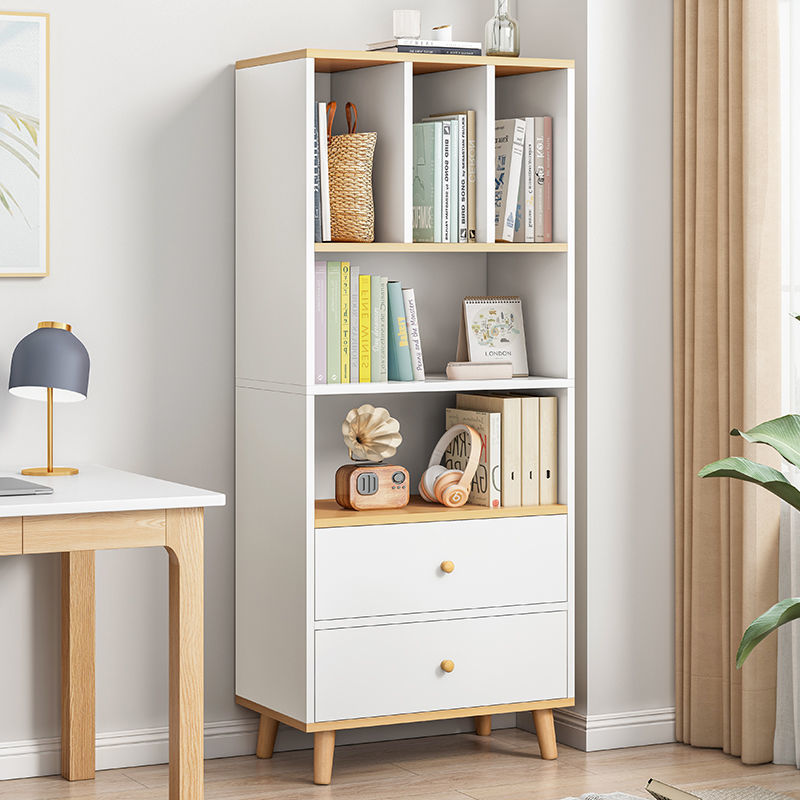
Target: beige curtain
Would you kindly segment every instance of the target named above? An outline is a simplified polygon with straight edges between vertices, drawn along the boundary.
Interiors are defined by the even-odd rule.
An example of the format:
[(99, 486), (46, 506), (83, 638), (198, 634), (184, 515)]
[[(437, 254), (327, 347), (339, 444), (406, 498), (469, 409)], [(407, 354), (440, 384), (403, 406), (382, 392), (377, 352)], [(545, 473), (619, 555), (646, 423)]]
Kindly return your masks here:
[(748, 428), (780, 414), (780, 259), (779, 68), (777, 0), (674, 0), (674, 368), (676, 559), (676, 738), (696, 746), (719, 747), (751, 764), (771, 761), (775, 718), (776, 642), (772, 636), (756, 649), (740, 673), (733, 661), (745, 625), (777, 600), (778, 502), (762, 488), (726, 479), (698, 479), (695, 474), (704, 464), (728, 455), (742, 455), (775, 465), (767, 448), (747, 445), (727, 435), (732, 426)]

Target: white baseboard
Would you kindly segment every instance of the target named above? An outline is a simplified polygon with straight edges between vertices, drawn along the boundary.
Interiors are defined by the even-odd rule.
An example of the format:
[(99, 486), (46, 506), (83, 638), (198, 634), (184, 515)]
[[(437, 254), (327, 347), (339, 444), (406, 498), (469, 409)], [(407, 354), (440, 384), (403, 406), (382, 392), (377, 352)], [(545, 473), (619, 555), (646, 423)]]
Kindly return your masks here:
[[(164, 763), (168, 762), (168, 727), (97, 734), (96, 739), (96, 769), (103, 770)], [(43, 776), (60, 773), (60, 737), (0, 743), (0, 780)], [(337, 734), (337, 743), (351, 744), (369, 741), (382, 741), (466, 732), (474, 730), (474, 721), (468, 718), (347, 730)], [(255, 754), (257, 719), (239, 719), (230, 721), (205, 723), (204, 758), (211, 759)], [(279, 729), (276, 751), (304, 749), (313, 747), (313, 737), (283, 725)], [(493, 725), (496, 729), (515, 727), (515, 714), (494, 716)]]
[[(554, 714), (557, 740), (569, 746), (586, 751), (594, 751), (675, 742), (675, 708), (660, 708), (609, 714), (584, 716), (568, 709), (557, 709)], [(529, 730), (533, 729), (531, 714), (518, 715), (518, 726)]]

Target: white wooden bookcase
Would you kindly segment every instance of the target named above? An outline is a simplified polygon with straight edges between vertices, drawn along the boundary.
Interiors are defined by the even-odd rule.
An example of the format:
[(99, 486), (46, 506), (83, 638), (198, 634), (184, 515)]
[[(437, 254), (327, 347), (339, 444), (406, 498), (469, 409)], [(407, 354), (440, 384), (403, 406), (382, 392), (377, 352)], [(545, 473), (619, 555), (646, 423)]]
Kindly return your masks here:
[[(330, 782), (335, 730), (421, 720), (475, 716), (478, 733), (489, 733), (491, 713), (533, 711), (543, 757), (556, 757), (551, 709), (574, 704), (574, 73), (572, 61), (416, 55), (305, 50), (238, 62), (236, 76), (236, 585), (236, 693), (238, 702), (261, 713), (259, 756), (270, 757), (279, 721), (315, 734), (315, 781)], [(332, 501), (335, 469), (348, 460), (339, 429), (347, 410), (366, 401), (386, 406), (400, 422), (404, 442), (393, 461), (408, 467), (415, 488), (457, 392), (502, 389), (559, 397), (558, 505), (517, 509), (419, 507), (372, 513), (342, 511)], [(366, 273), (386, 275), (415, 289), (428, 379), (424, 382), (314, 385), (314, 261), (348, 259)], [(412, 244), (412, 123), (429, 114), (469, 108), (477, 110), (477, 244)], [(376, 244), (313, 243), (313, 105), (328, 99), (358, 104), (360, 130), (378, 132), (374, 177)], [(545, 114), (553, 116), (554, 244), (494, 244), (494, 119)], [(446, 381), (445, 362), (454, 359), (462, 297), (482, 294), (521, 295), (531, 377), (500, 381)], [(439, 569), (445, 559), (457, 564), (450, 575)], [(456, 664), (449, 674), (439, 664), (448, 658)]]

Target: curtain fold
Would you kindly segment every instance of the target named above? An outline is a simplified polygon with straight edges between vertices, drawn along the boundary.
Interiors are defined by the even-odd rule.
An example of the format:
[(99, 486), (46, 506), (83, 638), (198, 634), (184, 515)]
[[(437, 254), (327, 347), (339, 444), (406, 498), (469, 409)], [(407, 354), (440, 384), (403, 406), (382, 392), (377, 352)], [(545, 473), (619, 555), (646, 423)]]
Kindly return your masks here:
[(778, 466), (771, 453), (728, 436), (731, 426), (748, 428), (780, 414), (780, 140), (777, 0), (674, 0), (673, 258), (676, 565), (676, 737), (696, 746), (719, 747), (751, 764), (771, 761), (775, 718), (776, 652), (774, 636), (756, 649), (741, 672), (735, 669), (735, 653), (745, 625), (777, 600), (778, 501), (759, 487), (730, 480), (696, 478), (697, 471), (708, 462), (730, 455), (741, 455)]

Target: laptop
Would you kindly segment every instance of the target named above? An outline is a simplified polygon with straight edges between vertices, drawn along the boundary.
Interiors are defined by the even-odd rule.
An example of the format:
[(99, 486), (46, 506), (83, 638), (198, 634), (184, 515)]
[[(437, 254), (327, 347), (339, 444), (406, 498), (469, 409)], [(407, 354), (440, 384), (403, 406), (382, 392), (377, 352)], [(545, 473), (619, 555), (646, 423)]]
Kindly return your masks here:
[(4, 477), (0, 476), (0, 497), (9, 496), (18, 496), (52, 494), (54, 488), (11, 477)]

